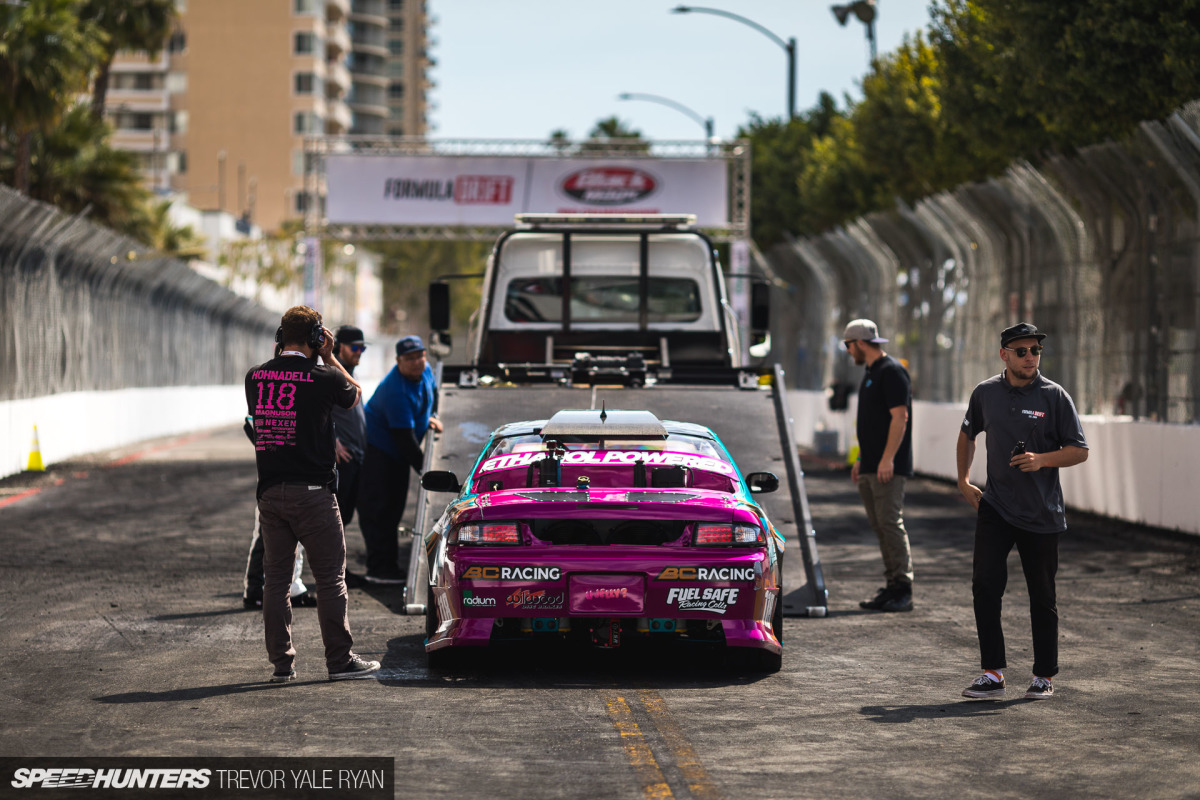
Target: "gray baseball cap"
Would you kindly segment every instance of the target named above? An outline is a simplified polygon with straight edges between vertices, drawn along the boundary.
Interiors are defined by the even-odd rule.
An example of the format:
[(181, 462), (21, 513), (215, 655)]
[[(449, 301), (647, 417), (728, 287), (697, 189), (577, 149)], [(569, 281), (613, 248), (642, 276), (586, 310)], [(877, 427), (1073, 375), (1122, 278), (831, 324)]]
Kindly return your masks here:
[(880, 337), (875, 323), (868, 319), (857, 319), (850, 322), (846, 327), (842, 336), (843, 341), (856, 340), (867, 341), (873, 343), (883, 343), (888, 341), (888, 339)]

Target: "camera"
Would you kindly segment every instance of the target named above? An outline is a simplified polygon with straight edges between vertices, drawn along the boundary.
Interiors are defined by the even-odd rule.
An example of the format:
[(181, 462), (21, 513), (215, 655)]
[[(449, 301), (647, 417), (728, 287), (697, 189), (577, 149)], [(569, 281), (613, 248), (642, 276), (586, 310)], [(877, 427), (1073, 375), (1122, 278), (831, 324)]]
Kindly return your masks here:
[(1026, 447), (1024, 441), (1018, 441), (1012, 449), (1010, 454), (1010, 458), (1022, 454), (1026, 453)]

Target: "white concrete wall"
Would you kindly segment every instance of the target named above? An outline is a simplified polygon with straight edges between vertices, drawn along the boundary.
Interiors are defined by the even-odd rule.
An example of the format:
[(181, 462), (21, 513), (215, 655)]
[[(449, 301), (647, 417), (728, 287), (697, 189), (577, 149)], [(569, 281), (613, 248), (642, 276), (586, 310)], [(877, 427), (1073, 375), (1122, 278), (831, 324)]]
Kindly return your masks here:
[(245, 414), (244, 388), (237, 385), (65, 393), (24, 400), (0, 402), (0, 477), (23, 471), (27, 466), (36, 424), (43, 463), (49, 464), (92, 452), (114, 448), (152, 438), (183, 433), (240, 422)]
[[(1070, 507), (1139, 523), (1200, 534), (1200, 426), (1174, 425), (1137, 421), (1124, 417), (1083, 416), (1082, 421), (1091, 452), (1086, 463), (1060, 471), (1064, 494)], [(956, 442), (967, 405), (915, 402), (913, 410), (913, 439), (915, 470), (922, 474), (956, 480)], [(839, 435), (839, 453), (845, 453), (854, 442), (855, 397), (846, 412), (829, 412), (825, 392), (793, 391), (787, 396), (798, 443), (813, 448), (816, 429), (835, 430)], [(985, 482), (984, 437), (979, 437), (972, 475), (977, 485)]]

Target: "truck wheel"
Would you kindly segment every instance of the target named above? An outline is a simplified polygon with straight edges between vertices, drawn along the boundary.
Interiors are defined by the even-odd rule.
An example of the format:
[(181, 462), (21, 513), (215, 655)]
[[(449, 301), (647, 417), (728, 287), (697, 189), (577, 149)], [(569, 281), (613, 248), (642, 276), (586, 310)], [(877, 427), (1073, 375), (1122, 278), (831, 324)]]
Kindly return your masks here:
[(777, 654), (765, 649), (753, 648), (734, 647), (727, 650), (727, 663), (736, 670), (770, 674), (779, 672), (782, 667), (782, 652)]

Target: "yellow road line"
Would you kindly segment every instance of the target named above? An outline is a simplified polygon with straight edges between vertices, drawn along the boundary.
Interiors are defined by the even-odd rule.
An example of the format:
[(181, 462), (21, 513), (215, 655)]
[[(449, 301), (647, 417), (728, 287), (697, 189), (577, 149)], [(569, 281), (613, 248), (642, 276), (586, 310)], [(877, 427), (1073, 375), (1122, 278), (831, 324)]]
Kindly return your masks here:
[(639, 699), (649, 715), (653, 723), (674, 755), (675, 764), (682, 774), (693, 797), (703, 800), (723, 800), (723, 796), (709, 777), (693, 748), (678, 724), (670, 714), (665, 702), (657, 693), (649, 690), (638, 690)]
[(642, 786), (643, 796), (649, 800), (664, 800), (674, 796), (653, 754), (633, 716), (630, 707), (623, 697), (606, 694), (604, 700), (610, 720), (620, 736), (627, 758), (634, 769)]

